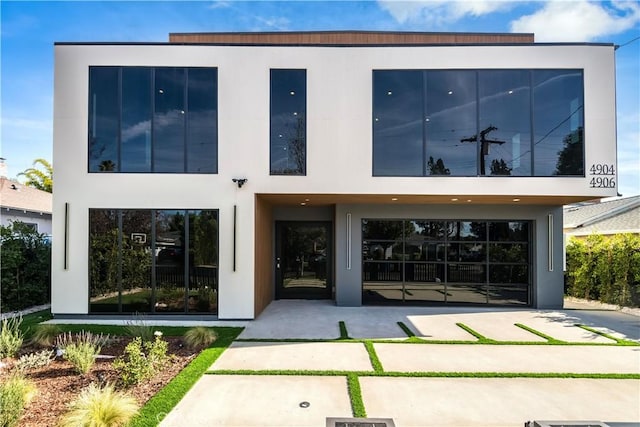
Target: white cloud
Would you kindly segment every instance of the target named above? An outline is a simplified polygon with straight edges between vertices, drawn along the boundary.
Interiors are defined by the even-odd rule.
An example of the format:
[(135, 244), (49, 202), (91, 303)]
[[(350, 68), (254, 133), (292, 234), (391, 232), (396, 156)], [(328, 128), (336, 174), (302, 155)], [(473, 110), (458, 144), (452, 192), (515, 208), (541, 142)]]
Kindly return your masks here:
[(600, 37), (614, 35), (630, 29), (640, 22), (640, 3), (636, 1), (614, 1), (607, 5), (602, 3), (583, 0), (569, 1), (553, 0), (547, 2), (542, 8), (530, 15), (523, 16), (511, 22), (510, 28), (512, 32), (527, 33), (535, 33), (535, 39), (539, 42), (581, 42), (592, 41)]
[(514, 2), (503, 0), (431, 0), (407, 1), (379, 0), (378, 2), (381, 8), (391, 14), (394, 19), (402, 24), (409, 22), (419, 22), (436, 26), (440, 26), (455, 22), (468, 16), (477, 17), (495, 12), (508, 10), (514, 6)]
[(212, 4), (209, 5), (209, 9), (216, 9), (223, 8), (227, 8), (231, 6), (229, 2), (228, 1), (220, 0), (215, 0), (217, 1), (213, 1)]

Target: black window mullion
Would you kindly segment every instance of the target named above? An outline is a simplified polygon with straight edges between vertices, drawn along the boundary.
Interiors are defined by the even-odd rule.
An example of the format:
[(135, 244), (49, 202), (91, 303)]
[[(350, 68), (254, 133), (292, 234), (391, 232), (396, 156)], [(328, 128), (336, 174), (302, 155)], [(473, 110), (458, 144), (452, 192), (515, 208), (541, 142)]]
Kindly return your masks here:
[(123, 72), (122, 67), (118, 67), (118, 76), (117, 99), (118, 111), (117, 124), (117, 160), (116, 171), (119, 172), (122, 170), (122, 154), (121, 156), (122, 148), (122, 120), (123, 108), (122, 104), (123, 100), (122, 88), (123, 88), (122, 78)]
[(534, 121), (535, 117), (534, 108), (534, 96), (533, 74), (533, 70), (529, 70), (529, 84), (530, 104), (529, 108), (530, 112), (530, 133), (529, 146), (530, 152), (531, 172), (531, 176), (536, 176), (534, 168), (535, 168), (534, 142), (535, 138), (534, 129)]
[[(476, 133), (477, 141), (476, 139), (477, 153), (476, 164), (478, 176), (484, 176), (486, 173), (486, 167), (483, 150), (483, 144), (480, 132), (480, 98), (479, 75), (479, 71), (474, 72), (475, 77), (476, 99)], [(481, 164), (484, 164), (484, 167), (481, 167)]]
[(188, 127), (188, 122), (187, 118), (189, 113), (188, 110), (188, 87), (189, 81), (188, 74), (188, 68), (184, 68), (183, 75), (184, 80), (183, 89), (183, 100), (182, 111), (184, 111), (183, 118), (183, 148), (184, 152), (183, 167), (183, 172), (186, 173), (188, 172), (188, 133), (187, 125)]
[(427, 176), (428, 172), (427, 171), (427, 112), (427, 95), (428, 97), (427, 89), (427, 73), (426, 69), (422, 74), (422, 127), (423, 131), (422, 140), (422, 160), (423, 176)]
[(157, 279), (156, 268), (156, 223), (156, 210), (150, 210), (151, 220), (151, 282), (151, 312), (155, 314), (156, 298)]
[(184, 312), (188, 314), (189, 308), (189, 294), (190, 282), (189, 284), (190, 271), (189, 248), (190, 250), (189, 215), (189, 211), (183, 211), (185, 215), (184, 224), (184, 231), (185, 235), (184, 240), (184, 270), (183, 274), (184, 286)]
[(154, 66), (151, 70), (151, 77), (150, 82), (151, 88), (150, 92), (151, 96), (150, 103), (151, 101), (150, 136), (151, 145), (150, 150), (150, 172), (155, 172), (154, 161), (155, 157), (154, 148), (155, 133), (154, 132), (155, 113), (156, 109), (155, 100), (155, 73), (156, 69)]

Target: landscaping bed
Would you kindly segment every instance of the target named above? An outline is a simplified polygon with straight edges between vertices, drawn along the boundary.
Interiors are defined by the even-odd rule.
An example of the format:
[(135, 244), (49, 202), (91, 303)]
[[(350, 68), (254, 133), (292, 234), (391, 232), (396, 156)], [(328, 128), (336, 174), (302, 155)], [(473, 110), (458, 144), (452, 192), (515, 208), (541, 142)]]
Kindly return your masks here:
[[(93, 382), (118, 384), (118, 373), (112, 366), (114, 358), (98, 358), (88, 374), (84, 375), (77, 374), (70, 362), (59, 357), (47, 366), (31, 370), (26, 374), (27, 378), (33, 381), (37, 389), (36, 395), (28, 406), (18, 425), (26, 427), (49, 427), (58, 425), (59, 418), (67, 409), (67, 405), (76, 398), (79, 392)], [(199, 353), (188, 349), (183, 345), (181, 337), (164, 337), (169, 344), (169, 353), (171, 360), (167, 366), (147, 381), (126, 389), (136, 400), (141, 407), (187, 365)], [(118, 356), (122, 354), (126, 345), (131, 341), (132, 337), (115, 337), (112, 342), (102, 348), (101, 356)], [(7, 366), (0, 371), (0, 380), (6, 376), (15, 359), (4, 359)], [(26, 354), (40, 349), (25, 347), (20, 354)]]

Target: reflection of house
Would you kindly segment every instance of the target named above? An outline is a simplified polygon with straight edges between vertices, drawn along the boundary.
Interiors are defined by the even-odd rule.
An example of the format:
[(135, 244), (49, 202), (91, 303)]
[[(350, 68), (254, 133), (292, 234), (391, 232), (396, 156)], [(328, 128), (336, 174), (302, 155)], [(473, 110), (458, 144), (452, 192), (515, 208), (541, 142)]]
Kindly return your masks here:
[(50, 235), (52, 230), (51, 218), (52, 204), (52, 195), (50, 193), (26, 186), (16, 181), (10, 180), (4, 177), (0, 177), (0, 224), (6, 226), (15, 221), (20, 221), (30, 225), (37, 231), (44, 234)]
[[(531, 34), (461, 34), (348, 32), (172, 34), (169, 43), (114, 44), (59, 43), (55, 48), (54, 159), (79, 159), (56, 173), (52, 308), (55, 315), (134, 312), (213, 313), (224, 319), (255, 318), (273, 298), (327, 298), (342, 306), (369, 304), (470, 304), (502, 306), (561, 307), (563, 298), (562, 249), (563, 205), (616, 195), (614, 45), (599, 44), (535, 44)], [(169, 237), (180, 243), (163, 254), (173, 260), (169, 276), (159, 255)], [(128, 244), (133, 233), (148, 235), (144, 243)]]
[(564, 209), (564, 220), (563, 231), (567, 236), (576, 237), (584, 237), (592, 234), (611, 235), (623, 233), (629, 233), (640, 234), (640, 196), (632, 196), (634, 197), (621, 198), (605, 201), (598, 203), (589, 203), (566, 206)]

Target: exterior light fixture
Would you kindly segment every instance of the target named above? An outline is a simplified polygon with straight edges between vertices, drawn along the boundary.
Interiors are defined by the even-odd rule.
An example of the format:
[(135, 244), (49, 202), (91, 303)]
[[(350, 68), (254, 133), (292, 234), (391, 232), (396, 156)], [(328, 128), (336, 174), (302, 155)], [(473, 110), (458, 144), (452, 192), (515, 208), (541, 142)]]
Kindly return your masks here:
[(399, 199), (396, 197), (391, 198), (392, 201), (396, 201)]
[(306, 202), (301, 202), (300, 205), (302, 206), (306, 206)]
[(471, 202), (472, 200), (471, 199), (467, 199), (466, 202)]
[(460, 200), (457, 198), (452, 198), (451, 201), (455, 201), (453, 202)]
[(519, 202), (520, 200), (520, 198), (515, 198), (514, 197), (513, 202)]
[(233, 182), (237, 184), (238, 188), (242, 188), (242, 186), (249, 180), (245, 178), (233, 178), (232, 181)]

